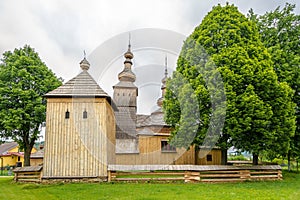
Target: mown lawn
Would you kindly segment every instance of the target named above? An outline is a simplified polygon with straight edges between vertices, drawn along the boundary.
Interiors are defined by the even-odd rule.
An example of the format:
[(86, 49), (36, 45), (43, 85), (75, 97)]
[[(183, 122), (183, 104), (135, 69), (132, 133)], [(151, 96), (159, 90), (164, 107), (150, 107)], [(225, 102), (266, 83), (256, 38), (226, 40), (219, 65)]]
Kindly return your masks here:
[(206, 184), (202, 183), (198, 184), (170, 183), (161, 184), (153, 183), (105, 183), (97, 184), (77, 183), (59, 184), (47, 185), (14, 183), (11, 178), (0, 177), (0, 199), (11, 199), (15, 200), (28, 199), (84, 199), (170, 199), (174, 200), (178, 199), (182, 200), (187, 199), (236, 199), (252, 199), (292, 199), (290, 200), (300, 199), (300, 174), (284, 172), (284, 181), (264, 182), (227, 183), (217, 184)]

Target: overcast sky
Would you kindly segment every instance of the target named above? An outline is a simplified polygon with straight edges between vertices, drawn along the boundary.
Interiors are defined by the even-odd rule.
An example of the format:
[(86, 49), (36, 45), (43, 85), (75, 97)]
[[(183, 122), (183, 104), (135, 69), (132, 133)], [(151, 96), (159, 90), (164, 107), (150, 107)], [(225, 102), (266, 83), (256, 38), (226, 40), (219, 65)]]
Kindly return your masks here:
[[(98, 51), (96, 62), (93, 58), (91, 64), (96, 63), (93, 67), (98, 69), (102, 68), (101, 62), (103, 58), (103, 47), (111, 47), (109, 41), (123, 40), (115, 51), (111, 48), (107, 48), (113, 59), (109, 65), (107, 59), (105, 66), (115, 66), (110, 68), (101, 69), (102, 74), (95, 78), (108, 93), (112, 95), (112, 86), (117, 83), (117, 75), (123, 68), (121, 52), (126, 50), (128, 32), (134, 32), (131, 39), (133, 51), (135, 55), (135, 65), (142, 63), (143, 68), (155, 70), (155, 66), (163, 66), (165, 53), (168, 57), (168, 66), (170, 70), (174, 69), (176, 61), (176, 53), (170, 51), (162, 54), (163, 51), (145, 50), (146, 41), (141, 46), (144, 50), (139, 52), (135, 47), (135, 41), (141, 42), (141, 31), (137, 35), (136, 30), (148, 28), (173, 31), (178, 40), (184, 40), (180, 37), (188, 36), (201, 21), (206, 14), (211, 10), (213, 5), (220, 3), (224, 5), (226, 1), (214, 0), (128, 0), (124, 1), (118, 0), (25, 0), (0, 0), (0, 53), (29, 44), (37, 51), (44, 62), (58, 76), (68, 80), (80, 72), (79, 63), (83, 56), (83, 49), (87, 52), (88, 59), (92, 52), (94, 57)], [(274, 9), (278, 6), (284, 6), (285, 2), (296, 4), (297, 0), (284, 1), (280, 0), (226, 0), (236, 5), (242, 13), (246, 14), (249, 9), (253, 8), (256, 13), (261, 14)], [(163, 68), (161, 67), (159, 73), (155, 80), (148, 81), (149, 85), (153, 85), (157, 93), (145, 92), (140, 93), (139, 98), (145, 101), (148, 97), (151, 107), (155, 105), (156, 98), (160, 96), (159, 91)], [(140, 109), (139, 112), (146, 113), (152, 110), (147, 105), (148, 109)], [(142, 83), (146, 77), (139, 77), (139, 87)], [(296, 5), (296, 12), (300, 14), (300, 5)]]

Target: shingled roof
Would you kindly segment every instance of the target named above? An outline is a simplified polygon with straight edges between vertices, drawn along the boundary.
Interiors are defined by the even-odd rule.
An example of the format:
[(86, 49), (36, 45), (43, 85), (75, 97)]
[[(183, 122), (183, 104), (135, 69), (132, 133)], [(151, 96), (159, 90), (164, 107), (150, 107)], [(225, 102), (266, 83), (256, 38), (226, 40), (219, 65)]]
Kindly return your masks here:
[(88, 61), (87, 61), (85, 57), (80, 63), (80, 66), (83, 71), (80, 73), (75, 77), (56, 89), (44, 95), (45, 97), (50, 98), (58, 98), (69, 97), (73, 98), (84, 97), (102, 97), (106, 98), (113, 108), (114, 110), (118, 110), (115, 104), (112, 100), (110, 96), (102, 89), (88, 72), (87, 70), (89, 69), (90, 65)]
[(45, 97), (88, 97), (92, 96), (97, 97), (109, 97), (109, 95), (105, 92), (103, 90), (92, 77), (86, 70), (83, 70), (82, 72), (75, 77), (56, 89), (46, 94)]
[(0, 146), (0, 155), (1, 155), (18, 146), (18, 143), (16, 142), (8, 142), (6, 143), (5, 143), (1, 145)]
[(137, 115), (137, 127), (157, 126), (169, 126), (165, 123), (164, 119), (164, 115), (160, 108), (158, 110), (152, 113), (150, 114), (152, 115)]

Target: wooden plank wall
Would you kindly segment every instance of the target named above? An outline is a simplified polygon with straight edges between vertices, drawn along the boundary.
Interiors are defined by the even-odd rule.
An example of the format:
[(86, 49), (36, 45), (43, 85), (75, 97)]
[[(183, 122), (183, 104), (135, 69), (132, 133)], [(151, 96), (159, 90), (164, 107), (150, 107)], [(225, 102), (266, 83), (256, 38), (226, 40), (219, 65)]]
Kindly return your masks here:
[(194, 147), (191, 147), (190, 150), (183, 149), (177, 149), (176, 152), (161, 152), (161, 140), (169, 138), (167, 136), (143, 136), (139, 138), (139, 153), (131, 154), (116, 154), (116, 164), (172, 164), (195, 164), (195, 158)]
[(43, 158), (33, 158), (35, 159), (31, 158), (30, 157), (30, 162), (31, 166), (33, 166), (42, 165), (43, 163)]
[[(108, 127), (114, 127), (114, 115), (105, 98), (69, 98), (59, 99), (49, 98), (47, 102), (47, 110), (46, 129), (44, 163), (44, 171), (43, 177), (47, 178), (56, 177), (86, 177), (107, 176), (107, 161), (108, 149), (107, 150), (108, 137), (113, 141), (111, 136), (107, 137), (108, 131), (113, 132), (114, 130)], [(68, 109), (70, 113), (70, 119), (65, 119), (65, 113)], [(87, 119), (83, 119), (83, 110), (87, 111)]]
[[(204, 149), (200, 149), (200, 151), (196, 152), (196, 163), (194, 164), (201, 165), (221, 165), (221, 155), (222, 157), (221, 150), (219, 149), (214, 149), (208, 150)], [(212, 161), (207, 161), (207, 155), (211, 155), (212, 157)]]
[(116, 123), (113, 109), (112, 108), (106, 100), (106, 107), (105, 105), (107, 115), (106, 116), (106, 125), (107, 143), (107, 163), (110, 164), (116, 164), (115, 148), (116, 146)]

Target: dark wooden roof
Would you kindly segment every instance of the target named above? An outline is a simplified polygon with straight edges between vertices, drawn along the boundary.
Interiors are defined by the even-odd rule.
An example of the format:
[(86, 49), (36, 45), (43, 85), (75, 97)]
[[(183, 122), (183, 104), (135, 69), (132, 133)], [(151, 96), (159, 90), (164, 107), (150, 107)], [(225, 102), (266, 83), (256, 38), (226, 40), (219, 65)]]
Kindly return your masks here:
[(36, 152), (31, 154), (30, 157), (30, 158), (34, 159), (43, 158), (44, 156), (44, 149), (40, 150)]
[(117, 87), (126, 88), (133, 88), (137, 90), (137, 88), (134, 84), (133, 82), (125, 81), (120, 81), (120, 82), (113, 86), (113, 88), (119, 88)]
[(13, 170), (13, 172), (17, 173), (18, 172), (38, 172), (42, 170), (43, 166), (27, 166), (25, 167), (18, 167)]
[(10, 150), (18, 146), (18, 143), (16, 142), (6, 142), (8, 143), (1, 144), (0, 147), (0, 155), (5, 153)]
[(165, 123), (164, 119), (164, 115), (160, 107), (159, 109), (149, 115), (137, 115), (137, 127), (141, 127), (158, 126), (169, 126)]
[(118, 112), (115, 112), (116, 124), (116, 139), (132, 139), (136, 138), (136, 125), (134, 116), (131, 115), (131, 113), (134, 113), (135, 108), (133, 107), (119, 107), (118, 110), (119, 108)]

